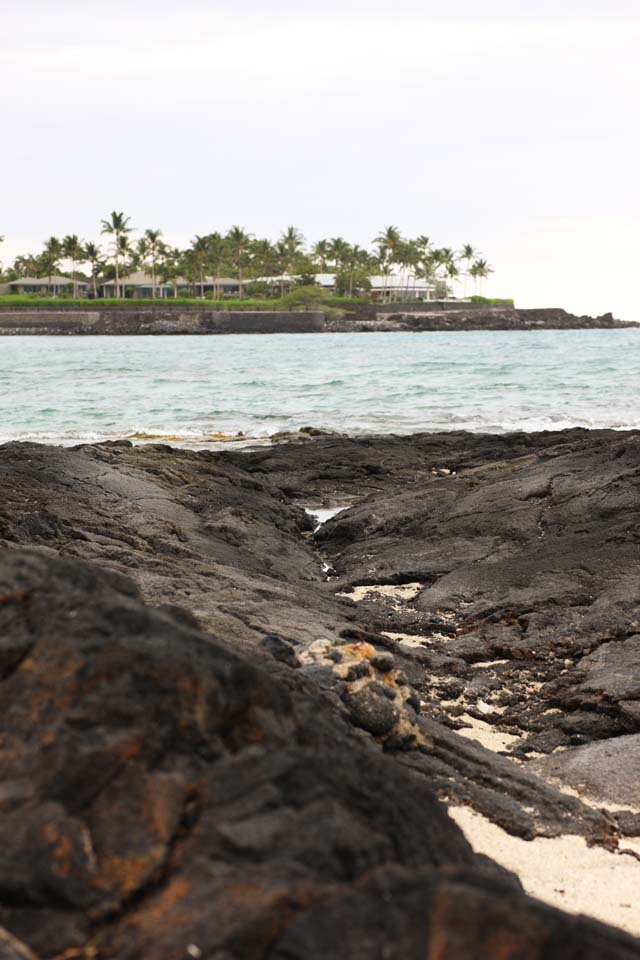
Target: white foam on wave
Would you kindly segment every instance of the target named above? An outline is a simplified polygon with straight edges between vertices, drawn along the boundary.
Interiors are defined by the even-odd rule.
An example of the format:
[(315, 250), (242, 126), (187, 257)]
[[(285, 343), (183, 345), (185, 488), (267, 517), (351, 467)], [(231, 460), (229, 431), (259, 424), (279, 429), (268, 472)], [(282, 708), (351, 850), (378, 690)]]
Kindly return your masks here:
[[(441, 432), (464, 431), (472, 433), (553, 432), (576, 428), (592, 430), (609, 429), (621, 431), (640, 429), (640, 417), (598, 417), (542, 416), (522, 418), (513, 417), (503, 418), (453, 415), (448, 420), (438, 419), (399, 423), (391, 418), (381, 418), (374, 424), (349, 425), (344, 432), (353, 436), (367, 436), (390, 433), (404, 436), (419, 432)], [(70, 446), (128, 439), (135, 445), (163, 443), (180, 448), (205, 449), (221, 446), (242, 447), (269, 444), (273, 435), (282, 432), (278, 430), (250, 430), (228, 433), (196, 430), (147, 428), (130, 429), (130, 428), (103, 430), (5, 430), (0, 432), (0, 444), (10, 442), (32, 442), (66, 447)], [(324, 421), (316, 424), (324, 428), (339, 429), (341, 424)]]

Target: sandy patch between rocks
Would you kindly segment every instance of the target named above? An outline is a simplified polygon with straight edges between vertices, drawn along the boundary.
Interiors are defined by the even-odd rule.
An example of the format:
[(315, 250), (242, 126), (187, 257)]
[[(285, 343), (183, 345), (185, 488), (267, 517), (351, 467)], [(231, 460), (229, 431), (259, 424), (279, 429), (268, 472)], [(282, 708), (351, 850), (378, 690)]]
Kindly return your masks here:
[(412, 648), (422, 648), (432, 642), (431, 638), (420, 635), (414, 635), (399, 633), (383, 632), (382, 635), (403, 645)]
[(400, 585), (370, 585), (354, 586), (351, 591), (337, 594), (338, 596), (348, 598), (358, 603), (372, 595), (380, 595), (398, 601), (409, 601), (415, 598), (423, 588), (423, 583), (409, 583)]
[(521, 739), (517, 736), (501, 732), (489, 723), (478, 719), (468, 714), (462, 714), (459, 719), (469, 725), (456, 730), (458, 734), (479, 743), (485, 748), (495, 752), (506, 750)]
[(469, 664), (470, 668), (477, 670), (493, 668), (497, 666), (505, 665), (510, 663), (511, 661), (504, 659), (489, 661), (482, 661), (474, 663)]
[[(551, 839), (543, 838), (527, 841), (512, 836), (473, 810), (463, 807), (451, 807), (448, 812), (462, 830), (475, 851), (487, 855), (518, 875), (527, 893), (554, 906), (575, 914), (583, 914), (622, 928), (636, 936), (640, 936), (640, 861), (624, 854), (610, 852), (599, 847), (589, 848), (582, 837), (566, 836)], [(631, 849), (640, 855), (640, 841), (621, 841), (621, 849)]]

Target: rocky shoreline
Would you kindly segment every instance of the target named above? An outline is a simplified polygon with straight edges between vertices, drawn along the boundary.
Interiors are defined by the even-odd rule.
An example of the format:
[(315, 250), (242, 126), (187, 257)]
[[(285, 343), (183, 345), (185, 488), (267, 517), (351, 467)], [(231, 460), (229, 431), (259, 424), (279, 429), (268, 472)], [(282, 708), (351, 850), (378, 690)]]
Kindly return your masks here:
[[(498, 436), (458, 433), (359, 438), (318, 435), (255, 450), (189, 451), (125, 441), (65, 449), (16, 442), (0, 447), (0, 958), (114, 960), (388, 958), (446, 960), (640, 958), (640, 916), (633, 892), (640, 880), (640, 538), (636, 521), (640, 493), (640, 432), (575, 430)], [(565, 888), (537, 887), (526, 871), (540, 844), (564, 844), (577, 856), (601, 857), (610, 890), (593, 884), (586, 904)], [(526, 850), (524, 868), (474, 839), (472, 818)], [(319, 527), (311, 511), (339, 511)], [(630, 932), (574, 914), (584, 912)]]
[(428, 303), (409, 308), (401, 305), (363, 306), (347, 312), (322, 310), (294, 311), (217, 310), (209, 308), (127, 303), (120, 307), (107, 306), (67, 307), (0, 307), (0, 336), (37, 335), (51, 336), (198, 335), (306, 333), (480, 331), (603, 329), (637, 328), (640, 324), (623, 322), (608, 314), (599, 317), (575, 316), (562, 309), (519, 309), (500, 307), (479, 307), (473, 304), (452, 308), (429, 309)]
[(616, 320), (611, 313), (597, 317), (577, 316), (557, 308), (527, 309), (494, 307), (482, 308), (477, 306), (433, 311), (427, 309), (413, 310), (389, 305), (383, 310), (379, 308), (373, 311), (362, 310), (341, 321), (331, 321), (328, 325), (330, 329), (341, 330), (348, 329), (362, 332), (381, 331), (402, 331), (425, 332), (549, 330), (618, 329), (637, 328), (640, 324)]

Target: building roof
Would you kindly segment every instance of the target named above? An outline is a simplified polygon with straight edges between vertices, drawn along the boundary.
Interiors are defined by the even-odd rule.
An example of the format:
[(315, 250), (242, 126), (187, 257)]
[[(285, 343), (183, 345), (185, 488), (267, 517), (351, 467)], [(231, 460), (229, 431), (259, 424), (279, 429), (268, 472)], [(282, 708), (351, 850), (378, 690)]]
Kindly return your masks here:
[(248, 280), (247, 283), (273, 283), (292, 282), (300, 278), (296, 275), (282, 274), (280, 275), (266, 276), (262, 276)]
[[(41, 286), (53, 286), (72, 285), (74, 281), (68, 277), (56, 276), (49, 278), (22, 277), (9, 282), (9, 286), (18, 285)], [(76, 279), (76, 285), (88, 285), (87, 281)]]
[[(429, 291), (434, 289), (434, 284), (421, 279), (416, 279), (411, 272), (406, 271), (386, 276), (368, 276), (372, 289), (377, 290), (396, 290)], [(259, 277), (250, 282), (276, 283), (285, 282), (292, 282), (300, 279), (299, 276), (284, 274), (277, 276), (269, 276)], [(336, 273), (319, 273), (314, 275), (314, 283), (322, 287), (328, 287), (336, 285)]]
[[(126, 276), (119, 277), (119, 285), (123, 286), (146, 287), (155, 287), (179, 285), (199, 286), (200, 280), (188, 280), (183, 277), (176, 278), (175, 281), (163, 281), (156, 276), (155, 285), (150, 275), (142, 271), (138, 271)], [(219, 285), (237, 285), (239, 281), (233, 278), (220, 277), (215, 280), (211, 277), (204, 277), (203, 281), (205, 285), (211, 285), (215, 282)], [(115, 278), (107, 281), (103, 282), (103, 286), (115, 286)]]
[[(153, 282), (152, 277), (142, 271), (139, 271), (127, 276), (121, 276), (118, 281), (119, 285), (136, 286), (152, 286)], [(115, 278), (104, 282), (104, 286), (115, 286)], [(156, 280), (156, 286), (160, 285), (160, 281)]]
[(407, 272), (397, 274), (369, 276), (369, 279), (372, 289), (377, 290), (381, 289), (394, 290), (405, 290), (426, 291), (434, 289), (434, 284), (423, 279), (416, 278), (413, 274)]

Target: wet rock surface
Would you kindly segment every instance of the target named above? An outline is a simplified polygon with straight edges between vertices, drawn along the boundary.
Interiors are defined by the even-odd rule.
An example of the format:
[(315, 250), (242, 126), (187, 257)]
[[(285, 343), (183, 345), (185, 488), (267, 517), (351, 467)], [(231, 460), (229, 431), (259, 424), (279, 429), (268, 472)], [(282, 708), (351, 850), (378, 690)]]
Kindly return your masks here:
[[(441, 802), (469, 805), (511, 833), (526, 838), (573, 833), (613, 850), (621, 837), (640, 835), (635, 807), (640, 566), (635, 515), (640, 499), (640, 434), (569, 432), (491, 437), (460, 434), (355, 440), (316, 433), (297, 442), (241, 453), (205, 453), (123, 443), (64, 449), (9, 443), (0, 453), (0, 957), (180, 958), (185, 957), (632, 957), (640, 952), (630, 937), (528, 900), (514, 877), (473, 852)], [(318, 529), (304, 507), (347, 508)], [(592, 801), (561, 791), (566, 785)], [(501, 736), (499, 749), (482, 744)]]

